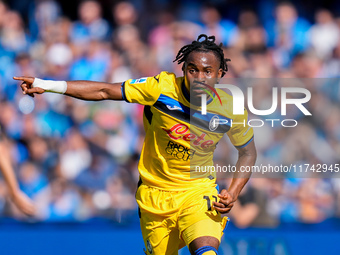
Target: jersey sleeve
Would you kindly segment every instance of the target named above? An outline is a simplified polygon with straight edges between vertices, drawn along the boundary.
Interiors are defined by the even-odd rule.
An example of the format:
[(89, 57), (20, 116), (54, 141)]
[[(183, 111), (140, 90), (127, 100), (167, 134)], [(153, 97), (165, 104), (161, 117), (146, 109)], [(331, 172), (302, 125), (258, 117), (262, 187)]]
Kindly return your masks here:
[(248, 125), (248, 113), (246, 109), (244, 109), (244, 114), (242, 115), (235, 115), (235, 117), (232, 121), (232, 124), (230, 129), (227, 133), (228, 136), (233, 145), (238, 148), (242, 148), (248, 145), (253, 139), (254, 135), (253, 128)]
[(161, 93), (162, 86), (160, 86), (160, 81), (162, 78), (162, 73), (158, 75), (153, 77), (145, 77), (138, 79), (130, 79), (126, 81), (122, 84), (122, 91), (123, 99), (128, 102), (133, 103), (137, 103), (143, 105), (153, 105), (158, 99)]

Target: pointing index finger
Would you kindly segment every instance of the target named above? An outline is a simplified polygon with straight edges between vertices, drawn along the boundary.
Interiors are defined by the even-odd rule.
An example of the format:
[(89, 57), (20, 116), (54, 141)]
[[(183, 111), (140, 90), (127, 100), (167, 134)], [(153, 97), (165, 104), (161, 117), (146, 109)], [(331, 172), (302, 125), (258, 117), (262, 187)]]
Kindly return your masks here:
[(33, 83), (35, 79), (36, 78), (30, 77), (21, 77), (23, 76), (16, 77), (16, 76), (12, 78), (15, 80), (17, 80), (25, 82)]
[(13, 77), (14, 80), (19, 80), (24, 81), (26, 79), (23, 77)]

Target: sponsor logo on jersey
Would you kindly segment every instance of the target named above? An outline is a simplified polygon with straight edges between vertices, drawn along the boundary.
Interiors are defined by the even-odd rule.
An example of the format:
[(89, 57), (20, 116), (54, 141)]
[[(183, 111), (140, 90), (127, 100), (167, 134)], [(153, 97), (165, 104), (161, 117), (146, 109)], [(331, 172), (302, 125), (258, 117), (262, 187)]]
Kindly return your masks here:
[(143, 78), (138, 79), (134, 79), (129, 83), (132, 84), (145, 83), (147, 79), (147, 77), (143, 77)]
[(182, 108), (178, 106), (174, 105), (175, 106), (167, 105), (166, 105), (169, 110), (182, 110)]
[(184, 146), (179, 144), (172, 141), (169, 141), (165, 150), (167, 154), (171, 155), (176, 158), (179, 159), (186, 161), (194, 156), (195, 150), (190, 149)]
[(182, 140), (191, 142), (191, 145), (198, 146), (199, 146), (203, 149), (205, 149), (209, 147), (214, 144), (213, 140), (205, 140), (206, 133), (202, 133), (199, 135), (197, 135), (193, 133), (187, 132), (189, 131), (189, 127), (188, 126), (184, 124), (178, 123), (173, 126), (169, 129), (167, 129), (163, 128), (163, 129), (171, 139), (176, 140), (182, 139)]

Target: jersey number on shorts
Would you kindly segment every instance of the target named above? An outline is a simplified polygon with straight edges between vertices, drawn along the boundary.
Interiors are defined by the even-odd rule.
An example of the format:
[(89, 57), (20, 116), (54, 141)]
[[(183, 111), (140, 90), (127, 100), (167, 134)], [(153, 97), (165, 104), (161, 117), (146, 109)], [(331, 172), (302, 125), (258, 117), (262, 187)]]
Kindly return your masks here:
[[(211, 200), (209, 196), (202, 196), (204, 197), (202, 198), (207, 200), (207, 203), (208, 211), (212, 211), (212, 207), (211, 204), (212, 206)], [(213, 195), (212, 196), (215, 200), (216, 203), (217, 201), (217, 197)]]

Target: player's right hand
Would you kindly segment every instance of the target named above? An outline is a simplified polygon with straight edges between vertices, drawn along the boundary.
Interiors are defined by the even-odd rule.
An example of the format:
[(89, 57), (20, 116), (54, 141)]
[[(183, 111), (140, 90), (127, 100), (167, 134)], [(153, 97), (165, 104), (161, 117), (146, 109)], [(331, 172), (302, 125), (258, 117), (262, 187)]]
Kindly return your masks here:
[(231, 192), (224, 189), (223, 189), (219, 195), (218, 193), (218, 197), (220, 198), (219, 202), (213, 202), (214, 208), (219, 212), (223, 214), (224, 213), (229, 213), (229, 212), (232, 208), (233, 207), (236, 200), (236, 198)]
[(32, 86), (35, 78), (33, 77), (26, 77), (22, 76), (24, 77), (13, 77), (14, 80), (22, 81), (21, 87), (24, 95), (25, 94), (26, 94), (32, 97), (34, 97), (34, 93), (39, 94), (41, 94), (45, 92), (45, 90), (41, 88)]

